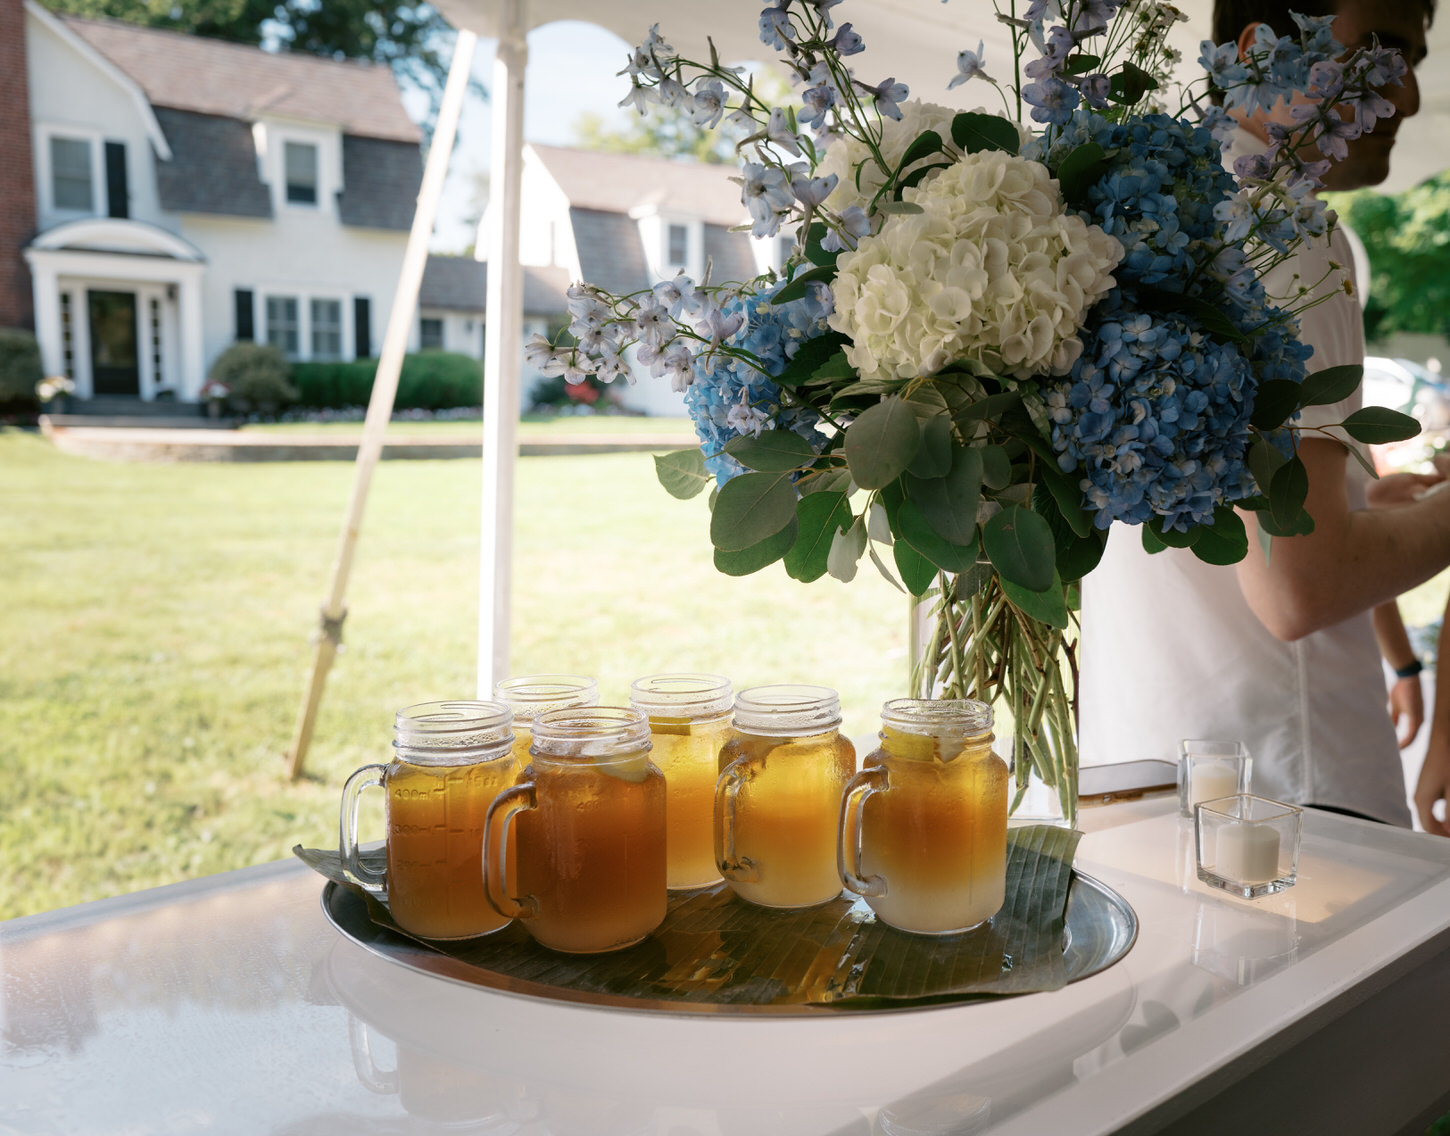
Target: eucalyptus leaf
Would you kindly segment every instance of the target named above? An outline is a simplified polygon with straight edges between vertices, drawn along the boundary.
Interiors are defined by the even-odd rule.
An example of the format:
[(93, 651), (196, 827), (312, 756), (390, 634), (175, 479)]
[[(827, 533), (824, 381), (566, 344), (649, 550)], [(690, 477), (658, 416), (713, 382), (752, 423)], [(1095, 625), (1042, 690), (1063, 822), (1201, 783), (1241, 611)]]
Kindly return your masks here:
[(1300, 385), (1299, 407), (1333, 404), (1350, 397), (1361, 384), (1363, 376), (1363, 365), (1352, 364), (1327, 368), (1309, 375)]
[(1107, 169), (1106, 150), (1097, 142), (1087, 142), (1076, 147), (1058, 164), (1057, 177), (1064, 199), (1072, 204), (1085, 201), (1088, 192), (1104, 175)]
[(958, 113), (953, 119), (951, 130), (953, 141), (966, 154), (989, 150), (1004, 151), (1010, 154), (1016, 154), (1020, 146), (1020, 138), (1014, 124), (997, 115), (977, 112)]
[(818, 457), (810, 444), (801, 436), (790, 430), (773, 429), (762, 432), (759, 436), (741, 435), (729, 441), (723, 449), (748, 469), (765, 472), (794, 471), (812, 463)]
[(1088, 536), (1075, 538), (1065, 544), (1059, 542), (1057, 549), (1057, 568), (1060, 579), (1070, 582), (1080, 580), (1096, 569), (1104, 553), (1108, 537), (1108, 531), (1094, 528)]
[(1202, 528), (1199, 538), (1193, 546), (1194, 555), (1206, 563), (1223, 566), (1239, 563), (1248, 553), (1248, 541), (1246, 528), (1241, 517), (1232, 506), (1222, 505), (1216, 510), (1213, 524)]
[(920, 420), (921, 443), (916, 455), (908, 466), (908, 471), (914, 476), (920, 478), (931, 478), (944, 476), (950, 471), (952, 462), (952, 443), (951, 420), (944, 414), (937, 414)]
[(907, 499), (901, 505), (898, 515), (901, 538), (898, 544), (908, 544), (936, 567), (951, 573), (962, 573), (970, 570), (977, 562), (979, 549), (975, 538), (966, 546), (954, 545), (942, 539), (930, 525), (917, 506)]
[(922, 479), (909, 474), (903, 479), (907, 498), (914, 503), (935, 532), (949, 543), (961, 547), (970, 546), (976, 539), (976, 516), (982, 481), (982, 460), (980, 450), (971, 447), (953, 446), (951, 468), (943, 478)]
[(1168, 528), (1162, 524), (1162, 518), (1155, 517), (1144, 527), (1150, 527), (1159, 541), (1167, 547), (1183, 549), (1192, 547), (1199, 538), (1201, 531), (1201, 526), (1191, 526), (1185, 531), (1180, 531)]
[(867, 553), (884, 579), (899, 591), (909, 595), (894, 573), (887, 566), (878, 554), (874, 545), (868, 544)]
[(993, 444), (979, 447), (983, 466), (983, 482), (989, 489), (998, 490), (1006, 488), (1012, 481), (1011, 460), (1005, 448), (999, 445)]
[(1076, 76), (1089, 73), (1101, 66), (1101, 56), (1087, 53), (1075, 52), (1066, 59), (1065, 74)]
[(1027, 616), (1057, 629), (1068, 628), (1070, 618), (1062, 581), (1055, 574), (1051, 583), (1046, 589), (1034, 591), (1022, 587), (1003, 577), (1002, 588), (1007, 598)]
[(783, 304), (806, 296), (808, 285), (813, 282), (829, 283), (835, 278), (836, 270), (834, 265), (819, 265), (799, 272), (782, 288), (772, 297), (771, 302), (777, 305)]
[(711, 518), (710, 533), (712, 545), (726, 551), (741, 551), (758, 544), (795, 521), (796, 495), (789, 472), (767, 473), (743, 473), (731, 479), (720, 489)]
[(851, 526), (853, 517), (846, 495), (838, 492), (822, 492), (803, 497), (797, 502), (797, 531), (793, 545), (784, 557), (786, 571), (792, 578), (805, 582), (815, 581), (827, 572), (830, 553), (837, 534)]
[(1004, 581), (1011, 581), (1030, 591), (1043, 591), (1052, 583), (1055, 571), (1055, 544), (1049, 524), (1044, 518), (1024, 506), (1008, 505), (988, 520), (983, 527), (983, 547)]
[(703, 452), (697, 447), (653, 456), (657, 478), (664, 489), (673, 497), (683, 500), (690, 499), (700, 494), (713, 479), (705, 469)]
[(1147, 553), (1156, 554), (1165, 551), (1168, 547), (1148, 525), (1139, 525), (1140, 529), (1142, 546)]
[(842, 353), (843, 346), (851, 341), (839, 332), (830, 331), (804, 341), (779, 375), (773, 378), (778, 385), (788, 388), (801, 385), (812, 377), (814, 373), (836, 355)]
[(1390, 443), (1409, 439), (1418, 435), (1421, 428), (1419, 422), (1411, 416), (1384, 407), (1367, 406), (1349, 415), (1341, 425), (1356, 440), (1369, 445)]
[(920, 166), (900, 178), (895, 187), (895, 192), (899, 195), (904, 190), (917, 185), (932, 173), (949, 167), (951, 163), (941, 162)]
[(968, 406), (955, 412), (954, 416), (958, 423), (964, 424), (979, 419), (998, 419), (1009, 410), (1021, 403), (1021, 395), (1014, 390), (985, 396), (974, 401)]
[(810, 378), (815, 382), (845, 378), (854, 376), (857, 372), (847, 358), (843, 350), (833, 355), (813, 371)]
[(852, 485), (848, 471), (843, 468), (833, 467), (825, 469), (807, 471), (796, 482), (796, 489), (802, 496), (824, 492), (839, 492), (849, 496)]
[(935, 565), (903, 539), (893, 546), (893, 558), (905, 588), (913, 597), (919, 597), (927, 593), (936, 579), (937, 569)]
[(1111, 76), (1109, 81), (1108, 98), (1112, 101), (1125, 106), (1130, 106), (1140, 101), (1147, 92), (1158, 88), (1159, 84), (1150, 73), (1130, 61), (1124, 61), (1118, 71)]
[(833, 395), (833, 401), (856, 397), (889, 395), (898, 390), (905, 380), (872, 378), (858, 381), (836, 390)]
[(1253, 410), (1250, 419), (1251, 425), (1260, 430), (1270, 430), (1282, 425), (1296, 409), (1299, 403), (1300, 385), (1289, 380), (1272, 379), (1262, 382), (1256, 391)]
[(813, 263), (820, 266), (834, 266), (839, 255), (839, 251), (828, 251), (824, 249), (823, 242), (830, 230), (823, 222), (815, 221), (809, 227), (805, 244), (805, 256)]
[(941, 153), (944, 149), (944, 143), (940, 134), (933, 130), (927, 130), (918, 136), (905, 150), (898, 167), (899, 170), (933, 154)]
[(1283, 466), (1287, 459), (1271, 442), (1261, 436), (1252, 443), (1247, 454), (1247, 464), (1261, 493), (1267, 493), (1275, 473)]
[(1297, 456), (1288, 461), (1274, 474), (1269, 490), (1270, 508), (1275, 525), (1282, 530), (1288, 530), (1296, 527), (1296, 521), (1307, 497), (1309, 485), (1307, 471), (1303, 463)]
[(1311, 515), (1302, 508), (1289, 524), (1282, 524), (1277, 520), (1272, 511), (1259, 511), (1256, 515), (1259, 527), (1270, 536), (1281, 537), (1288, 537), (1311, 534), (1315, 527)]
[(915, 414), (900, 397), (891, 396), (865, 411), (847, 428), (844, 447), (845, 456), (854, 481), (864, 489), (880, 489), (898, 478), (906, 469), (916, 454), (921, 438)]
[(920, 385), (904, 394), (903, 398), (921, 420), (937, 415), (947, 415), (949, 408), (945, 395), (936, 383)]
[(1086, 537), (1092, 529), (1093, 522), (1084, 506), (1084, 495), (1077, 477), (1061, 470), (1054, 462), (1043, 461), (1041, 468), (1041, 479), (1048, 489), (1066, 522), (1077, 536)]
[(877, 211), (888, 214), (903, 215), (915, 215), (924, 213), (924, 209), (919, 205), (911, 202), (883, 200), (876, 204)]
[(717, 570), (726, 575), (737, 577), (748, 575), (760, 570), (779, 560), (789, 552), (797, 537), (796, 525), (793, 519), (786, 527), (762, 541), (743, 549), (730, 551), (716, 548), (713, 554), (713, 562)]
[(840, 532), (833, 538), (827, 561), (827, 569), (831, 576), (843, 582), (851, 582), (857, 573), (860, 559), (868, 546), (865, 516), (860, 516), (845, 530)]

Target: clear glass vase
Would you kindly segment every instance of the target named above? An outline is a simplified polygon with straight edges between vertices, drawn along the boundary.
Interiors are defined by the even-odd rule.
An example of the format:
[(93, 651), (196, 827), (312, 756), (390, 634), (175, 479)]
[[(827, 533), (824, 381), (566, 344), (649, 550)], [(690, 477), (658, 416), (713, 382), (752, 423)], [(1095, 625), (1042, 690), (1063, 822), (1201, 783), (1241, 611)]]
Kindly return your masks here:
[(913, 603), (910, 628), (911, 690), (917, 698), (976, 699), (993, 707), (997, 721), (997, 751), (1011, 767), (1010, 824), (1049, 823), (1075, 828), (1078, 804), (1076, 614), (1070, 611), (1068, 628), (1055, 627), (1030, 615), (1010, 599), (998, 574), (988, 565), (980, 565), (970, 573), (938, 576), (938, 585)]

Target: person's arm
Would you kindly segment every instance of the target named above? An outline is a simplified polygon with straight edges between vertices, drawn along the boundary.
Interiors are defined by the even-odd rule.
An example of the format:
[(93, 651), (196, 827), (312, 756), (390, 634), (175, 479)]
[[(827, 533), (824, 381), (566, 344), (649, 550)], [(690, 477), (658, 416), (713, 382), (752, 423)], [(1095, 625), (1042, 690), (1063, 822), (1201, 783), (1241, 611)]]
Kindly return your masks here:
[(1415, 656), (1396, 602), (1392, 601), (1375, 607), (1372, 613), (1373, 625), (1382, 656), (1398, 676), (1388, 692), (1388, 707), (1391, 720), (1397, 730), (1399, 747), (1404, 749), (1416, 738), (1424, 721), (1424, 702), (1418, 660)]
[(1396, 508), (1350, 510), (1348, 503), (1345, 464), (1349, 459), (1341, 443), (1313, 436), (1302, 440), (1298, 450), (1308, 475), (1307, 508), (1316, 525), (1313, 534), (1273, 540), (1268, 559), (1258, 549), (1252, 513), (1244, 515), (1250, 534), (1250, 552), (1237, 566), (1239, 585), (1251, 609), (1271, 634), (1289, 642), (1385, 603), (1428, 579), (1450, 563), (1450, 493), (1433, 491)]
[[(1427, 832), (1450, 838), (1450, 667), (1441, 682), (1438, 662), (1428, 745), (1413, 798), (1420, 823)], [(1450, 660), (1450, 609), (1448, 609), (1438, 638), (1437, 660)], [(1437, 801), (1446, 801), (1446, 820), (1435, 818), (1434, 808)]]

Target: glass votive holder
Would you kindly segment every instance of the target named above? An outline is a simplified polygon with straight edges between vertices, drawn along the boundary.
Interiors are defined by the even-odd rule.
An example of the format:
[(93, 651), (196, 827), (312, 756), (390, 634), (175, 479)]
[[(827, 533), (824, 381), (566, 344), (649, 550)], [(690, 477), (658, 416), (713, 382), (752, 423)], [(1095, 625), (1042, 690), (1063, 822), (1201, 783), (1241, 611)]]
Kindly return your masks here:
[(1178, 775), (1178, 794), (1181, 817), (1193, 817), (1194, 806), (1200, 802), (1249, 793), (1252, 761), (1243, 742), (1206, 739), (1186, 739), (1181, 742)]
[(1207, 884), (1247, 899), (1285, 890), (1296, 882), (1303, 810), (1291, 805), (1249, 794), (1242, 794), (1198, 804), (1194, 811), (1198, 878)]

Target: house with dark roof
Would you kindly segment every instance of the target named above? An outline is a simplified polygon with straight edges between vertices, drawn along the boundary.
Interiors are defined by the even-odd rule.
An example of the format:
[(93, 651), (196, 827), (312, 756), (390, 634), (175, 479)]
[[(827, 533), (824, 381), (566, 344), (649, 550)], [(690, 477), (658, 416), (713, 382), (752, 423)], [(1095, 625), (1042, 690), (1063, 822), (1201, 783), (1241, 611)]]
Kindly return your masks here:
[[(469, 256), (428, 256), (418, 296), (419, 349), (443, 349), (482, 358), (488, 265)], [(525, 266), (523, 270), (523, 317), (525, 338), (537, 333), (550, 335), (568, 322), (566, 293), (570, 280), (563, 266)], [(529, 375), (524, 380), (524, 395), (537, 376)]]
[(33, 166), (33, 201), (5, 201), (6, 209), (33, 209), (35, 230), (23, 251), (32, 282), (34, 322), (47, 373), (70, 375), (81, 398), (105, 395), (196, 400), (212, 360), (237, 339), (275, 343), (294, 360), (334, 360), (374, 356), (388, 318), (422, 174), (419, 131), (405, 113), (392, 72), (384, 66), (281, 53), (109, 21), (58, 15), (26, 0), (24, 43), (30, 118), (7, 129)]
[[(561, 270), (568, 280), (584, 280), (620, 294), (644, 290), (683, 271), (698, 281), (704, 279), (707, 263), (711, 282), (745, 281), (783, 263), (794, 237), (760, 240), (736, 229), (749, 221), (733, 167), (676, 161), (664, 158), (527, 144), (524, 148), (520, 257), (527, 270)], [(683, 414), (682, 396), (670, 390), (668, 384), (646, 378), (618, 394), (626, 406), (652, 414)]]

